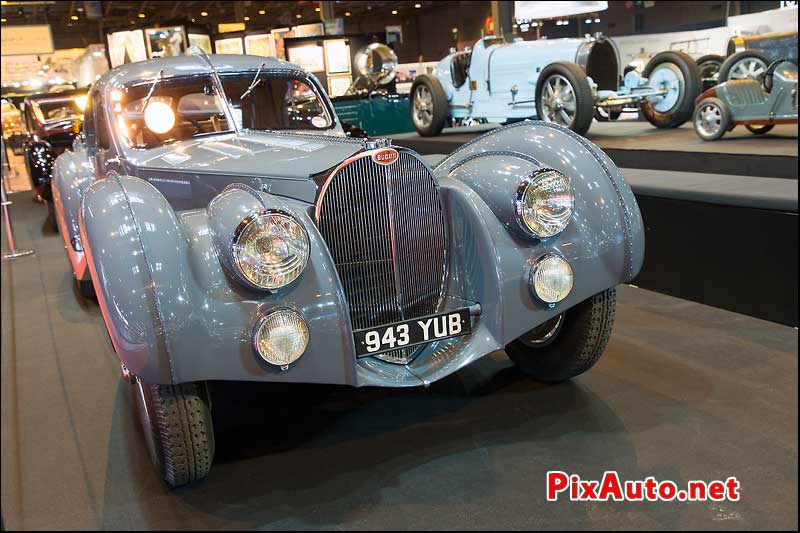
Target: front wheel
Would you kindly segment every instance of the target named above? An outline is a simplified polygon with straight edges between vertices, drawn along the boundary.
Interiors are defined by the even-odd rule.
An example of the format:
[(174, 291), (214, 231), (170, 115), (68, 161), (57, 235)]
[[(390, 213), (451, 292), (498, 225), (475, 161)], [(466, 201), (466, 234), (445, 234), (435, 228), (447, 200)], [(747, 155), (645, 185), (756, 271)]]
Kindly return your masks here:
[(570, 129), (578, 134), (583, 135), (589, 130), (594, 113), (594, 100), (586, 74), (577, 64), (569, 62), (556, 62), (545, 67), (539, 75), (536, 88), (535, 97), (537, 112), (539, 120), (555, 123)]
[(717, 98), (710, 97), (702, 100), (697, 107), (694, 116), (694, 126), (697, 134), (703, 141), (712, 141), (721, 138), (730, 128), (730, 113), (726, 104)]
[(423, 136), (436, 136), (442, 131), (449, 115), (449, 107), (446, 95), (438, 79), (426, 74), (416, 77), (412, 85), (410, 101), (410, 111), (413, 125), (419, 134)]
[(616, 304), (616, 288), (611, 288), (593, 296), (561, 314), (531, 330), (506, 346), (506, 352), (518, 368), (526, 375), (540, 381), (549, 382), (560, 382), (579, 375), (591, 368), (599, 359), (606, 347), (613, 328)]
[(661, 96), (652, 97), (640, 103), (640, 109), (647, 120), (653, 125), (659, 128), (676, 128), (691, 119), (694, 109), (694, 101), (700, 93), (702, 82), (698, 66), (690, 56), (682, 52), (669, 51), (659, 53), (650, 60), (644, 70), (643, 75), (648, 81), (648, 86), (664, 92)]
[(212, 464), (215, 445), (208, 393), (205, 383), (184, 383), (176, 385), (148, 385), (136, 377), (132, 377), (137, 408), (145, 439), (152, 461), (168, 484), (173, 487), (189, 484), (206, 477)]

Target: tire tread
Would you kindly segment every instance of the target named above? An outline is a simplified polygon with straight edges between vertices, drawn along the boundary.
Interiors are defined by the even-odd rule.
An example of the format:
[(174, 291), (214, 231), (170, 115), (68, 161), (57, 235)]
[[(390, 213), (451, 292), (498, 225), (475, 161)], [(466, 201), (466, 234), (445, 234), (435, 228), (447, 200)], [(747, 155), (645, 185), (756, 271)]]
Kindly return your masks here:
[(597, 362), (604, 352), (612, 333), (616, 312), (616, 288), (610, 288), (587, 299), (566, 312), (565, 324), (556, 341), (542, 348), (529, 348), (517, 339), (506, 347), (507, 354), (522, 372), (535, 379), (546, 382), (561, 382), (588, 371)]
[(210, 413), (199, 383), (186, 383), (177, 385), (151, 385), (151, 393), (154, 411), (153, 429), (160, 445), (164, 479), (173, 487), (188, 484), (206, 477), (210, 469), (214, 451), (214, 442), (210, 422)]

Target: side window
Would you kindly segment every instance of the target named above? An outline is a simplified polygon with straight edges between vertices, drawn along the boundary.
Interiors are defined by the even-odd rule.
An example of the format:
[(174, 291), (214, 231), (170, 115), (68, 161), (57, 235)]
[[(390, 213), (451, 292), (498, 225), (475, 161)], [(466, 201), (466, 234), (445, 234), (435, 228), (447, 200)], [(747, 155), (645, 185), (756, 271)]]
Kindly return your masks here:
[(110, 133), (104, 107), (101, 99), (99, 95), (95, 93), (92, 105), (94, 109), (94, 124), (97, 148), (103, 150), (109, 149), (111, 145), (110, 138)]

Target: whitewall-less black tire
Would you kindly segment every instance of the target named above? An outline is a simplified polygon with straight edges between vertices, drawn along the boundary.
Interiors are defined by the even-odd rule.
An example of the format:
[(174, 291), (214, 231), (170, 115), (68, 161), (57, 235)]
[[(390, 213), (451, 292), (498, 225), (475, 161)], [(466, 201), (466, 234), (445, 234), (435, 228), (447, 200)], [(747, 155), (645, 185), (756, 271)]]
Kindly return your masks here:
[(205, 383), (186, 383), (175, 385), (149, 385), (134, 377), (134, 392), (138, 413), (151, 459), (169, 485), (175, 487), (193, 483), (206, 477), (211, 467), (215, 445), (208, 392)]
[(557, 317), (550, 322), (549, 328), (535, 328), (506, 346), (506, 352), (514, 363), (526, 375), (542, 382), (559, 382), (569, 379), (585, 372), (597, 362), (604, 351), (612, 332), (614, 322), (616, 305), (616, 288), (611, 288), (595, 295), (563, 313), (560, 324)]

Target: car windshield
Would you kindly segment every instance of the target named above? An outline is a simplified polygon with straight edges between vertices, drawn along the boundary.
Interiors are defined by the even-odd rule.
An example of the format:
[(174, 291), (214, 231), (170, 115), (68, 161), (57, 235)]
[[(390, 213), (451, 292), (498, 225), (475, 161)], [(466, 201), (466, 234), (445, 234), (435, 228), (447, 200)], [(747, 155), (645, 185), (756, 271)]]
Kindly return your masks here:
[[(119, 101), (114, 105), (119, 125), (133, 148), (151, 148), (169, 143), (217, 133), (232, 132), (235, 128), (229, 122), (223, 103), (209, 74), (158, 80), (154, 87), (152, 82), (130, 86), (111, 98)], [(266, 72), (253, 71), (220, 76), (226, 96), (229, 100), (233, 117), (242, 129), (261, 130), (307, 130), (318, 131), (332, 127), (333, 121), (319, 94), (305, 78)]]
[(36, 100), (32, 102), (34, 112), (39, 122), (47, 124), (68, 120), (73, 120), (82, 117), (83, 112), (81, 99), (86, 97), (61, 97), (59, 98), (51, 98)]

